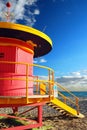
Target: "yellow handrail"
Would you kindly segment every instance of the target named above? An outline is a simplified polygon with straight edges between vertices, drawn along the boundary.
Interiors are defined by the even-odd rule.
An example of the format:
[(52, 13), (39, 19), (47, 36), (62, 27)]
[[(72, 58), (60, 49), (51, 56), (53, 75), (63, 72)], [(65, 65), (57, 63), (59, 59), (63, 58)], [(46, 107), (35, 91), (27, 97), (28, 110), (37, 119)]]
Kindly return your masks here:
[[(50, 68), (48, 67), (35, 64), (31, 64), (23, 62), (18, 62), (4, 61), (0, 61), (1, 64), (15, 64), (24, 65), (26, 67), (25, 72), (26, 73), (20, 74), (23, 76), (26, 76), (24, 77), (19, 78), (21, 77), (20, 76), (19, 72), (18, 75), (16, 72), (15, 74), (18, 76), (19, 76), (19, 77), (15, 77), (14, 78), (14, 74), (13, 72), (11, 77), (0, 77), (0, 80), (19, 80), (23, 81), (22, 80), (26, 81), (25, 85), (26, 87), (25, 86), (26, 92), (26, 100), (27, 104), (29, 100), (28, 101), (28, 96), (29, 96), (28, 92), (29, 88), (28, 90), (28, 85), (30, 81), (34, 82), (34, 84), (36, 83), (37, 85), (34, 85), (38, 87), (36, 89), (38, 90), (37, 95), (39, 92), (39, 84), (41, 83), (45, 83), (48, 90), (48, 94), (47, 92), (45, 93), (49, 95), (49, 101), (52, 94), (53, 96), (53, 88), (54, 84), (58, 87), (64, 91), (68, 92), (69, 94), (75, 98), (75, 102), (71, 99), (67, 97), (60, 92), (58, 92), (61, 97), (63, 97), (65, 103), (68, 103), (65, 101), (69, 100), (68, 101), (76, 105), (77, 109), (77, 113), (79, 113), (79, 111), (78, 98), (67, 89), (60, 85), (59, 83), (55, 82), (54, 81), (54, 71)], [(36, 76), (34, 76), (39, 78), (34, 79), (36, 78), (32, 78), (32, 79), (29, 77), (34, 77), (33, 75), (29, 75), (29, 69), (30, 65), (31, 67), (35, 67), (47, 70), (47, 72), (48, 78), (44, 80), (45, 79), (40, 79), (40, 77)]]
[(58, 83), (56, 81), (55, 84), (61, 88), (63, 90), (67, 92), (74, 97), (77, 98), (76, 96), (67, 89)]
[(76, 106), (77, 114), (79, 114), (79, 105), (78, 101), (79, 103), (79, 98), (77, 97), (67, 89), (63, 87), (63, 86), (56, 82), (55, 81), (55, 85), (64, 91), (68, 93), (75, 98), (75, 101), (72, 101), (74, 100), (67, 97), (60, 92), (58, 90), (58, 94), (64, 99), (64, 103), (68, 103), (65, 101), (68, 100), (68, 101)]
[[(0, 61), (0, 64), (14, 64), (15, 65), (16, 64), (23, 65), (27, 68), (25, 68), (25, 73), (21, 74), (18, 73), (20, 72), (16, 73), (18, 72), (12, 73), (13, 74), (9, 77), (0, 77), (0, 80), (18, 80), (22, 81), (22, 80), (26, 81), (26, 85), (25, 83), (26, 87), (26, 101), (28, 102), (29, 101), (28, 98), (29, 94), (28, 96), (28, 85), (30, 81), (35, 82), (33, 83), (37, 83), (39, 89), (39, 86), (40, 83), (47, 83), (48, 85), (46, 86), (49, 86), (49, 93), (48, 94), (50, 99), (50, 95), (52, 94), (52, 89), (54, 88), (52, 88), (54, 81), (53, 82), (54, 78), (53, 75), (54, 77), (54, 71), (50, 68), (48, 67), (35, 64), (31, 64), (23, 62), (19, 62), (5, 61)], [(29, 75), (29, 69), (30, 65), (31, 67), (35, 67), (47, 70), (48, 78), (49, 79), (43, 80), (45, 79), (40, 79), (39, 77), (35, 79), (36, 78), (32, 78), (32, 79), (29, 77), (36, 77), (38, 76)], [(25, 77), (21, 77), (20, 79), (20, 75), (22, 76), (26, 76)], [(16, 74), (17, 77), (15, 77)], [(39, 90), (38, 88), (38, 92)]]

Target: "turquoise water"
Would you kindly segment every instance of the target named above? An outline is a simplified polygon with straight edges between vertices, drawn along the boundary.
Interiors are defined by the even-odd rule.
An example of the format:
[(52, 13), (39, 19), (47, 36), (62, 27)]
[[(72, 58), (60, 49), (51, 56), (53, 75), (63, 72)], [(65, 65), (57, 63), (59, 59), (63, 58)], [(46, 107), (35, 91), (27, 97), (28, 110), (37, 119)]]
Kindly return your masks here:
[[(87, 91), (83, 91), (79, 92), (80, 91), (73, 91), (75, 92), (70, 92), (72, 93), (76, 96), (80, 98), (87, 98)], [(66, 96), (70, 96), (71, 95), (66, 92), (60, 92)]]

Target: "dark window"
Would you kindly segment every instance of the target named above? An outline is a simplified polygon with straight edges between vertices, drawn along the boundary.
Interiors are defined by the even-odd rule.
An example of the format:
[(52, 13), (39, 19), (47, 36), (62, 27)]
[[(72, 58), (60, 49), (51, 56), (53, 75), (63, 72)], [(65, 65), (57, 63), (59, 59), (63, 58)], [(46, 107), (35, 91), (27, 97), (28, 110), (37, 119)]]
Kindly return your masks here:
[(4, 58), (4, 53), (0, 53), (0, 58)]

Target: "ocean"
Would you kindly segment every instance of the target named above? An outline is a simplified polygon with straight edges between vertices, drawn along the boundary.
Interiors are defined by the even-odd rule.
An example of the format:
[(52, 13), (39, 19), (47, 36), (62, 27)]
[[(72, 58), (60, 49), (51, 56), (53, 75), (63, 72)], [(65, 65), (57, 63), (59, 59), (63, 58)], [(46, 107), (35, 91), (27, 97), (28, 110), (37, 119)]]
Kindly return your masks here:
[[(87, 98), (87, 91), (72, 91), (71, 93), (78, 97), (79, 98)], [(61, 93), (66, 96), (70, 96), (70, 94), (66, 93), (68, 92), (62, 91)]]

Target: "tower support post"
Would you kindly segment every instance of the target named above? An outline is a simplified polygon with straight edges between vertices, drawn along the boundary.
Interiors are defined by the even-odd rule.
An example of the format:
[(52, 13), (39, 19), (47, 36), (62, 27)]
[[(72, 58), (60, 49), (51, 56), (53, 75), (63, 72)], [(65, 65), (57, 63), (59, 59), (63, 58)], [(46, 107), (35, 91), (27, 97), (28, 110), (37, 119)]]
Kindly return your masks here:
[(41, 127), (42, 125), (42, 105), (39, 105), (38, 108), (38, 122), (40, 125)]

